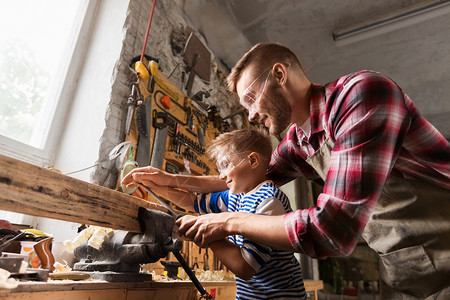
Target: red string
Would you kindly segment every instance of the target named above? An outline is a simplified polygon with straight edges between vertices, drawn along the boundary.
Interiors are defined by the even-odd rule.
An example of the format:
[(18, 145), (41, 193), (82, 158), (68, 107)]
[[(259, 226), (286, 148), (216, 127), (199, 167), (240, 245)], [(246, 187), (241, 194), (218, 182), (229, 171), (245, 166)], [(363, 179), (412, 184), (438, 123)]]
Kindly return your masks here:
[(153, 4), (152, 7), (151, 12), (148, 23), (146, 33), (144, 42), (140, 59), (141, 63), (143, 60), (145, 51), (148, 38), (149, 33), (152, 20), (153, 15), (156, 2), (156, 0), (153, 0)]

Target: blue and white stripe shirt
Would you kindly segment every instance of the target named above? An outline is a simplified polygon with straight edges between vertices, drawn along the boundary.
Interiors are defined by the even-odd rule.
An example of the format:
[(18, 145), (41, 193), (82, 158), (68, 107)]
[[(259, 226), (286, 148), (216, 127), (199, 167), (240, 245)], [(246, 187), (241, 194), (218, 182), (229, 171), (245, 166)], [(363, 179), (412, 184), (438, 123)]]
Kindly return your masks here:
[[(246, 281), (236, 277), (237, 291), (236, 299), (305, 299), (306, 295), (303, 283), (300, 265), (292, 253), (275, 249), (271, 247), (255, 243), (239, 235), (229, 236), (229, 240), (241, 247), (241, 251), (242, 255), (246, 261), (256, 272), (250, 280)], [(248, 193), (234, 194), (228, 190), (221, 192), (199, 195), (195, 204), (195, 210), (201, 214), (227, 212), (241, 212), (271, 215), (278, 215), (285, 214), (292, 211), (287, 197), (272, 181), (268, 180), (263, 182)]]

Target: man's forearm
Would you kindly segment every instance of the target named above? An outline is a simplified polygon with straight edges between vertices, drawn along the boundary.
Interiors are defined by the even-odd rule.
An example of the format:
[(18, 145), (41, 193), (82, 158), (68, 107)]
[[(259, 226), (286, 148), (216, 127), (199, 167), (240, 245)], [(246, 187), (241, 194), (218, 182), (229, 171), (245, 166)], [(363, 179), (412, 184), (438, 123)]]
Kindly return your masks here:
[(229, 235), (235, 234), (244, 236), (249, 240), (270, 246), (277, 249), (293, 252), (295, 251), (290, 242), (284, 225), (284, 215), (276, 216), (259, 215), (255, 214), (241, 213), (230, 213), (225, 227)]
[(208, 193), (222, 191), (227, 189), (226, 183), (217, 176), (200, 176), (184, 175), (176, 174), (171, 176), (172, 177), (168, 185), (172, 187), (182, 188), (191, 192), (202, 193)]

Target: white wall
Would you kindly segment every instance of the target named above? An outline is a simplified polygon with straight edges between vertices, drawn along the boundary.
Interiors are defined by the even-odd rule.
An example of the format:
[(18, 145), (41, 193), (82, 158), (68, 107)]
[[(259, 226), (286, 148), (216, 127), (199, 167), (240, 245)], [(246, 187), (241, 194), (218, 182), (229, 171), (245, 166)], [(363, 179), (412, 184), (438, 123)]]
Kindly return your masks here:
[[(87, 37), (90, 41), (83, 67), (70, 111), (67, 118), (66, 127), (62, 136), (54, 167), (65, 173), (81, 169), (95, 164), (99, 158), (100, 139), (105, 128), (105, 114), (110, 100), (111, 88), (111, 81), (115, 65), (121, 54), (123, 35), (123, 27), (129, 2), (125, 0), (118, 1), (104, 0), (100, 2), (91, 37)], [(37, 228), (54, 235), (56, 242), (74, 237), (79, 224), (44, 218), (38, 218)], [(91, 169), (84, 171), (70, 176), (86, 181), (90, 181)]]

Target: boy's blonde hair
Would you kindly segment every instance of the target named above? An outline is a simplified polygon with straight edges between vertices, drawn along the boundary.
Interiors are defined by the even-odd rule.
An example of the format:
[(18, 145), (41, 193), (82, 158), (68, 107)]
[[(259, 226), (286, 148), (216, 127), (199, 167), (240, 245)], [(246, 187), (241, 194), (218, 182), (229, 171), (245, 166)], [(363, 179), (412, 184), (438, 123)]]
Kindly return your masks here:
[(210, 157), (215, 160), (219, 157), (227, 152), (231, 152), (236, 154), (246, 152), (254, 152), (258, 153), (263, 161), (268, 163), (270, 160), (272, 152), (272, 147), (269, 135), (265, 130), (257, 128), (253, 128), (251, 129), (242, 129), (224, 133), (215, 138), (208, 147), (207, 151)]

